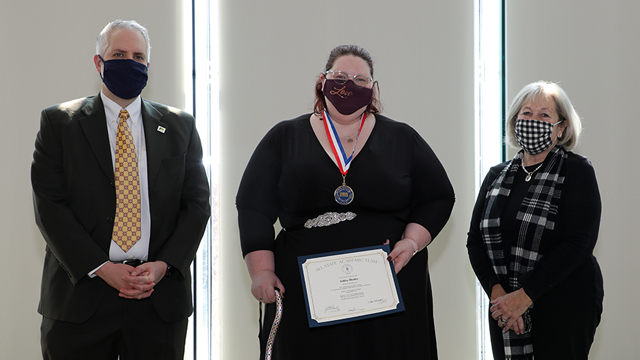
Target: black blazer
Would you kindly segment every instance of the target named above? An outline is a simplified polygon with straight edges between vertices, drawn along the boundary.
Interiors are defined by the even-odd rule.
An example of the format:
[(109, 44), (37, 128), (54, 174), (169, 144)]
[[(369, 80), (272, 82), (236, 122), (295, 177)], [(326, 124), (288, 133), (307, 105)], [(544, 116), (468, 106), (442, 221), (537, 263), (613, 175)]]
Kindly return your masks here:
[[(50, 107), (42, 111), (40, 129), (37, 135), (31, 173), (36, 222), (47, 243), (38, 312), (47, 317), (70, 322), (82, 322), (88, 319), (108, 292), (118, 292), (98, 277), (90, 278), (87, 274), (108, 260), (116, 201), (113, 168), (103, 102), (100, 96), (92, 96)], [(162, 319), (169, 322), (185, 318), (192, 314), (190, 265), (193, 260), (210, 216), (209, 191), (207, 176), (202, 163), (202, 149), (192, 116), (176, 109), (142, 99), (142, 118), (146, 140), (151, 221), (149, 261), (161, 260), (171, 265), (173, 273), (159, 282), (150, 298)], [(164, 133), (158, 130), (159, 125), (164, 128)]]

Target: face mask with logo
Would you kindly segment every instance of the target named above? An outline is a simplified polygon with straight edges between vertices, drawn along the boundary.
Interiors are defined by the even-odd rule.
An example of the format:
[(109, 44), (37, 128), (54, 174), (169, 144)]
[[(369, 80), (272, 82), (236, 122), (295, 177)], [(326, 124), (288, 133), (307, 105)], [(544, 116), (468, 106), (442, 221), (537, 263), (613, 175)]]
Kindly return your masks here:
[(515, 137), (519, 145), (529, 154), (534, 155), (541, 153), (550, 147), (555, 139), (551, 139), (554, 127), (562, 122), (563, 120), (553, 123), (543, 121), (528, 119), (517, 119), (515, 126)]
[(115, 95), (122, 99), (131, 99), (137, 97), (147, 84), (148, 76), (148, 67), (131, 59), (113, 59), (106, 61), (100, 56), (103, 63), (103, 75), (101, 75), (102, 80), (106, 87)]
[(348, 80), (345, 84), (339, 84), (334, 80), (330, 79), (326, 79), (323, 91), (325, 97), (331, 102), (338, 112), (344, 115), (348, 115), (352, 114), (359, 109), (370, 104), (372, 102), (373, 94), (373, 89), (371, 88), (357, 86), (352, 80)]

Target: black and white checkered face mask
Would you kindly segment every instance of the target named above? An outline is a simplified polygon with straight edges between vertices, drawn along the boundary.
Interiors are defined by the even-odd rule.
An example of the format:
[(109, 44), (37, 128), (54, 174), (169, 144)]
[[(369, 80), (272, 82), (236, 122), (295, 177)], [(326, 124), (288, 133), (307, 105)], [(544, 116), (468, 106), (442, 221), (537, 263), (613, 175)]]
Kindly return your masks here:
[(519, 145), (528, 153), (532, 155), (538, 154), (550, 147), (555, 139), (550, 139), (553, 132), (554, 126), (562, 122), (563, 120), (553, 123), (543, 121), (528, 119), (517, 119), (515, 126), (515, 137)]

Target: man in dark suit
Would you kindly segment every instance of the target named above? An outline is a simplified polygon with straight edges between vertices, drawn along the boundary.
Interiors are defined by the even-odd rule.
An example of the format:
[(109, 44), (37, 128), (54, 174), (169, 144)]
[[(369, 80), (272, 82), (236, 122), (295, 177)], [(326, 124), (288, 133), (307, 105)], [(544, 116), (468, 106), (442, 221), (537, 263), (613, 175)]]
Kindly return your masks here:
[[(208, 180), (202, 162), (202, 149), (193, 117), (177, 109), (141, 99), (139, 95), (146, 84), (150, 47), (147, 30), (134, 21), (117, 20), (107, 25), (98, 36), (94, 64), (103, 81), (100, 94), (46, 108), (41, 115), (41, 126), (37, 136), (31, 173), (36, 221), (47, 244), (38, 312), (42, 314), (41, 341), (44, 359), (183, 359), (188, 316), (193, 312), (190, 268), (210, 216)], [(131, 227), (131, 233), (119, 233), (122, 227)], [(129, 179), (120, 175), (130, 170)]]

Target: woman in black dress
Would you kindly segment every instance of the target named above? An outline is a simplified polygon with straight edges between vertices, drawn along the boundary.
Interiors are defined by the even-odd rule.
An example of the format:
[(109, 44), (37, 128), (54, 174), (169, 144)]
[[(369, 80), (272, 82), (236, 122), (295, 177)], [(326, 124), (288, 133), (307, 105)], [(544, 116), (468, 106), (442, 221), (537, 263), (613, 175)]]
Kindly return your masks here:
[[(317, 79), (315, 112), (278, 124), (269, 131), (257, 147), (244, 173), (237, 196), (237, 204), (242, 250), (252, 282), (251, 290), (255, 298), (266, 304), (264, 325), (260, 335), (263, 358), (268, 334), (275, 315), (276, 287), (284, 296), (284, 312), (273, 347), (273, 359), (321, 359), (332, 358), (357, 359), (437, 359), (426, 247), (445, 225), (453, 207), (454, 193), (444, 169), (432, 150), (416, 131), (407, 125), (382, 116), (373, 81), (373, 65), (370, 55), (359, 46), (338, 46), (331, 52), (324, 71)], [(378, 245), (389, 242), (392, 250), (388, 257), (393, 261), (405, 306), (404, 312), (322, 327), (309, 328), (297, 257)], [(275, 239), (273, 224), (277, 219), (283, 228)], [(317, 226), (305, 227), (307, 220), (315, 220)]]
[(524, 87), (512, 102), (507, 119), (506, 134), (511, 144), (522, 148), (512, 160), (496, 166), (489, 171), (480, 190), (473, 213), (467, 244), (471, 264), (479, 280), (491, 301), (490, 328), (494, 359), (534, 359), (538, 360), (561, 359), (586, 359), (602, 312), (603, 284), (601, 272), (593, 253), (598, 234), (601, 211), (601, 201), (593, 167), (587, 159), (568, 151), (576, 145), (581, 131), (581, 122), (565, 92), (556, 83), (536, 82)]

